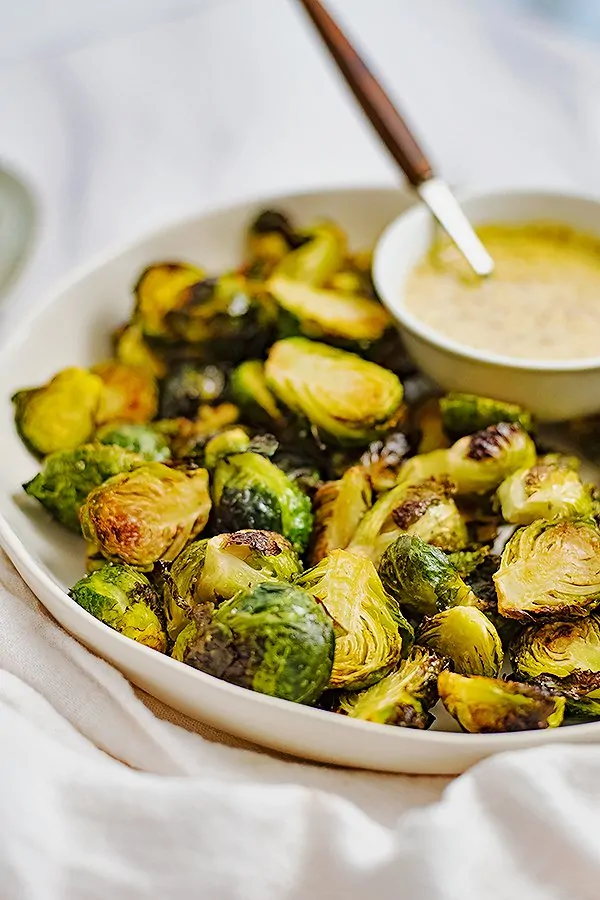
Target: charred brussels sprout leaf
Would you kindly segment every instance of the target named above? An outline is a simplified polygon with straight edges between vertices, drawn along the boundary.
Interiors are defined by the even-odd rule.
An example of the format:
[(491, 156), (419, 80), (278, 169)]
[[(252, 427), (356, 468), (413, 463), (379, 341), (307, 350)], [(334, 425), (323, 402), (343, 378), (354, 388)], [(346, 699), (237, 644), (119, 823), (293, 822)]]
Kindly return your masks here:
[(101, 444), (118, 446), (142, 456), (145, 460), (161, 462), (169, 459), (171, 455), (169, 445), (166, 439), (150, 425), (123, 423), (105, 426), (97, 432), (96, 438)]
[(245, 530), (229, 534), (222, 534), (210, 539), (193, 543), (176, 558), (165, 583), (165, 605), (170, 637), (175, 638), (188, 619), (192, 608), (201, 602), (217, 603), (223, 600), (228, 600), (243, 590), (248, 590), (266, 581), (290, 581), (300, 573), (300, 564), (296, 554), (287, 540), (274, 532)]
[(295, 230), (287, 217), (278, 210), (265, 210), (254, 221), (250, 226), (247, 237), (247, 248), (250, 259), (249, 270), (249, 276), (261, 279), (268, 277), (275, 265), (281, 261), (291, 250), (302, 245), (307, 239)]
[(179, 307), (184, 302), (184, 290), (202, 280), (204, 276), (203, 270), (194, 266), (179, 262), (168, 262), (147, 267), (142, 273), (134, 289), (136, 298), (135, 321), (140, 324), (144, 334), (151, 337), (169, 337), (169, 330), (165, 324), (166, 315)]
[(412, 628), (401, 614), (396, 604), (385, 592), (373, 564), (367, 559), (342, 550), (337, 550), (301, 576), (297, 583), (313, 594), (323, 605), (336, 624), (337, 628), (334, 661), (330, 687), (356, 690), (374, 683), (393, 669), (400, 657), (404, 640), (409, 645), (413, 636)]
[(148, 463), (131, 472), (113, 477), (90, 493), (80, 511), (83, 538), (97, 545), (107, 559), (119, 561), (144, 569), (150, 569), (158, 560), (171, 561), (201, 532), (207, 522), (211, 504), (208, 488), (208, 475), (205, 469), (186, 470), (170, 468), (162, 463)]
[(508, 618), (523, 619), (549, 614), (575, 616), (586, 615), (600, 603), (600, 529), (591, 521), (562, 520), (552, 523), (537, 519), (532, 524), (518, 530), (508, 542), (502, 554), (500, 567), (494, 577), (500, 614)]
[(175, 368), (161, 383), (160, 394), (159, 413), (161, 418), (169, 419), (182, 417), (192, 419), (196, 416), (201, 405), (207, 403), (214, 403), (220, 400), (225, 390), (227, 382), (225, 371), (221, 367), (214, 365), (194, 365), (190, 363), (183, 363)]
[(497, 493), (503, 517), (508, 523), (526, 525), (537, 519), (546, 519), (550, 520), (566, 517), (591, 517), (594, 507), (589, 487), (582, 483), (577, 472), (577, 461), (555, 455), (543, 456), (533, 467), (519, 469), (502, 482)]
[(310, 499), (271, 461), (256, 453), (244, 452), (218, 460), (213, 477), (213, 492), (215, 527), (217, 531), (230, 532), (246, 529), (275, 531), (283, 535), (298, 552), (303, 552), (310, 537), (313, 521)]
[(267, 282), (267, 288), (282, 309), (293, 316), (298, 324), (298, 330), (307, 337), (326, 340), (354, 342), (360, 344), (368, 344), (379, 340), (391, 323), (389, 313), (378, 301), (353, 293), (320, 288), (277, 274)]
[(456, 606), (439, 613), (425, 621), (417, 637), (418, 643), (429, 648), (452, 661), (454, 670), (459, 673), (495, 677), (499, 674), (503, 661), (503, 652), (501, 640), (496, 629), (490, 620), (476, 607)]
[(516, 423), (529, 432), (534, 431), (534, 425), (531, 414), (518, 405), (470, 394), (460, 393), (451, 393), (441, 398), (439, 402), (444, 429), (453, 438), (462, 437), (501, 423)]
[(302, 338), (289, 338), (272, 345), (265, 368), (267, 383), (283, 403), (293, 411), (306, 417), (325, 439), (344, 444), (365, 444), (390, 431), (398, 424), (404, 412), (402, 404), (403, 392), (401, 383), (393, 373), (350, 353)]
[(161, 619), (159, 598), (146, 577), (127, 565), (106, 565), (78, 581), (69, 592), (70, 596), (89, 613), (125, 636), (160, 652), (166, 652), (166, 636)]
[(333, 550), (346, 548), (350, 543), (361, 520), (370, 507), (372, 494), (369, 480), (361, 466), (348, 468), (340, 480), (325, 483), (318, 489), (313, 502), (315, 521), (311, 542), (309, 560), (311, 565), (315, 565)]
[(445, 671), (438, 676), (439, 695), (449, 713), (457, 720), (464, 731), (472, 733), (491, 733), (541, 729), (560, 726), (564, 717), (565, 699), (544, 688), (479, 676), (468, 677)]
[(141, 323), (133, 321), (122, 326), (113, 333), (113, 341), (114, 355), (119, 362), (125, 365), (143, 370), (150, 376), (157, 379), (162, 378), (166, 373), (166, 366), (164, 362), (145, 340)]
[(266, 381), (263, 362), (259, 360), (249, 360), (240, 364), (232, 374), (231, 385), (234, 399), (249, 420), (261, 424), (268, 424), (275, 423), (279, 425), (283, 423), (283, 417), (275, 398), (268, 387)]
[(414, 535), (449, 552), (467, 546), (468, 540), (467, 528), (452, 497), (455, 492), (455, 485), (448, 479), (431, 477), (420, 483), (402, 482), (386, 494), (381, 495), (372, 508), (366, 513), (355, 532), (350, 545), (352, 551), (362, 553), (378, 564), (385, 550), (403, 533)]
[(167, 314), (166, 323), (176, 338), (194, 346), (200, 358), (206, 361), (218, 360), (235, 362), (249, 356), (260, 355), (271, 339), (277, 313), (273, 300), (269, 295), (253, 290), (250, 284), (242, 275), (231, 273), (216, 278), (206, 279), (185, 289), (177, 309)]
[(448, 559), (461, 577), (466, 578), (472, 575), (484, 562), (489, 555), (490, 549), (487, 545), (472, 550), (466, 549), (448, 553)]
[(438, 398), (430, 397), (414, 408), (411, 417), (412, 428), (416, 433), (416, 446), (419, 454), (427, 454), (440, 449), (446, 449), (450, 446), (450, 442), (445, 432)]
[(155, 379), (145, 369), (132, 367), (111, 359), (96, 366), (91, 370), (102, 379), (103, 385), (96, 421), (98, 425), (119, 421), (145, 423), (155, 417), (157, 410), (157, 385)]
[(447, 475), (456, 483), (459, 494), (482, 494), (496, 489), (501, 482), (516, 470), (534, 465), (536, 460), (536, 449), (533, 440), (519, 424), (500, 423), (459, 440), (447, 450), (437, 450), (413, 457), (400, 470), (399, 480), (419, 481), (432, 475)]
[(397, 538), (384, 553), (378, 570), (385, 589), (412, 616), (418, 619), (435, 614), (454, 606), (481, 606), (482, 604), (458, 574), (444, 553), (439, 549), (424, 542), (421, 538), (405, 534)]
[(53, 377), (48, 384), (38, 388), (22, 390), (12, 396), (15, 412), (15, 422), (18, 433), (29, 450), (37, 456), (44, 456), (58, 451), (71, 450), (84, 443), (92, 437), (103, 390), (103, 384), (101, 378), (81, 368), (67, 368)]
[(384, 677), (380, 681), (363, 691), (343, 694), (340, 698), (339, 711), (351, 717), (381, 724), (421, 729), (426, 729), (433, 723), (433, 716), (428, 712), (437, 700), (437, 678), (446, 663), (433, 652), (424, 648), (415, 646), (406, 660), (400, 663), (399, 667)]
[(196, 609), (193, 622), (182, 631), (176, 642), (173, 655), (187, 664), (228, 682), (266, 694), (299, 703), (313, 704), (327, 686), (330, 677), (334, 647), (333, 624), (323, 608), (304, 590), (289, 584), (264, 583), (220, 605), (208, 619), (205, 605)]
[(360, 462), (375, 491), (379, 493), (391, 490), (396, 483), (400, 467), (409, 450), (409, 445), (405, 434), (401, 432), (396, 432), (389, 435), (382, 440), (372, 442), (361, 458)]
[(144, 461), (142, 457), (118, 446), (105, 446), (98, 444), (88, 444), (76, 449), (52, 454), (45, 459), (42, 470), (30, 481), (23, 486), (26, 493), (40, 502), (55, 519), (72, 531), (80, 533), (79, 511), (89, 493), (111, 477), (131, 470), (142, 465)]

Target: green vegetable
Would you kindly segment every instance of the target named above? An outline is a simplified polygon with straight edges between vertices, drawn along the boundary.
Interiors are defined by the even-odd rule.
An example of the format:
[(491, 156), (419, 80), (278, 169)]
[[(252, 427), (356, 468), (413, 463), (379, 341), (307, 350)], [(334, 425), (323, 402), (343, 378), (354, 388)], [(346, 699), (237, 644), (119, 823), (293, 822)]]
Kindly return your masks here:
[(461, 437), (500, 423), (516, 423), (529, 432), (534, 431), (534, 425), (531, 414), (518, 405), (475, 395), (462, 393), (451, 393), (439, 399), (444, 430), (454, 438)]
[(600, 531), (592, 520), (560, 520), (556, 522), (537, 521), (516, 531), (505, 547), (502, 554), (500, 567), (494, 577), (500, 615), (510, 618), (531, 620), (533, 616), (553, 614), (575, 616), (586, 615), (600, 603)]
[(189, 264), (174, 262), (151, 265), (143, 271), (134, 288), (136, 299), (135, 322), (140, 324), (144, 334), (148, 336), (163, 338), (170, 336), (170, 331), (164, 322), (168, 313), (177, 308), (184, 302), (185, 289), (203, 280), (205, 274), (203, 270)]
[(162, 462), (170, 458), (171, 453), (167, 440), (150, 425), (122, 423), (118, 424), (105, 426), (97, 432), (96, 438), (101, 444), (118, 446), (142, 456), (145, 460)]
[(219, 460), (214, 471), (212, 488), (216, 531), (231, 532), (244, 529), (276, 531), (288, 539), (296, 551), (303, 552), (307, 545), (310, 537), (313, 521), (310, 499), (271, 461), (256, 453), (246, 452), (228, 456)]
[(280, 400), (294, 412), (304, 416), (317, 428), (323, 439), (342, 444), (365, 444), (390, 431), (397, 425), (404, 412), (402, 404), (403, 390), (400, 381), (393, 373), (348, 352), (297, 337), (279, 341), (270, 348), (265, 368), (267, 383)]
[(379, 572), (385, 590), (412, 616), (419, 618), (430, 616), (454, 606), (481, 606), (482, 604), (458, 574), (444, 553), (439, 549), (426, 543), (420, 537), (404, 534), (399, 537), (387, 548), (381, 560)]
[(159, 413), (162, 418), (168, 419), (182, 417), (192, 419), (197, 415), (202, 404), (209, 403), (215, 403), (221, 399), (226, 387), (226, 375), (224, 369), (216, 365), (195, 365), (191, 363), (182, 363), (172, 370), (161, 382)]
[(594, 507), (589, 487), (582, 484), (577, 471), (578, 461), (555, 454), (543, 457), (532, 467), (519, 469), (502, 482), (498, 489), (497, 495), (500, 503), (503, 517), (507, 522), (522, 525), (530, 524), (536, 519), (546, 519), (551, 520), (565, 517), (591, 517)]
[(239, 365), (232, 374), (231, 383), (232, 390), (235, 401), (252, 422), (281, 425), (283, 418), (275, 398), (267, 386), (263, 362), (259, 360), (247, 360)]
[(455, 671), (459, 673), (495, 677), (499, 674), (503, 661), (503, 652), (501, 640), (496, 629), (490, 620), (477, 608), (466, 606), (456, 606), (445, 610), (426, 620), (417, 636), (418, 643), (451, 660)]
[(211, 506), (208, 484), (208, 475), (205, 469), (173, 469), (161, 463), (147, 463), (129, 473), (114, 476), (92, 491), (81, 508), (80, 518), (84, 538), (97, 546), (107, 559), (119, 561), (144, 569), (150, 569), (158, 560), (171, 561), (200, 533), (206, 524)]
[(102, 379), (103, 385), (95, 420), (97, 425), (119, 422), (147, 423), (157, 414), (158, 392), (156, 380), (146, 369), (126, 365), (116, 360), (109, 360), (93, 367), (92, 372)]
[(309, 558), (311, 565), (315, 565), (333, 550), (344, 549), (349, 545), (360, 522), (370, 507), (372, 494), (370, 482), (361, 465), (347, 468), (341, 479), (324, 483), (317, 491), (313, 501), (315, 520), (312, 534)]
[(106, 565), (86, 576), (76, 583), (69, 592), (70, 596), (89, 613), (125, 636), (160, 652), (166, 652), (166, 636), (160, 616), (160, 604), (157, 594), (146, 577), (126, 565)]
[(334, 647), (333, 624), (327, 614), (308, 592), (289, 584), (264, 583), (221, 604), (210, 617), (206, 614), (209, 607), (201, 606), (196, 609), (192, 623), (181, 632), (174, 647), (173, 656), (189, 665), (229, 682), (272, 696), (306, 704), (314, 703), (329, 683)]
[(413, 634), (411, 627), (401, 614), (396, 604), (386, 593), (371, 561), (343, 550), (335, 550), (317, 565), (300, 576), (297, 583), (313, 594), (323, 605), (335, 622), (338, 629), (336, 637), (335, 655), (330, 687), (355, 690), (369, 685), (380, 679), (394, 668), (400, 657), (404, 642), (410, 644)]
[(45, 458), (41, 472), (23, 486), (26, 493), (40, 502), (55, 519), (72, 531), (80, 533), (79, 511), (89, 493), (111, 477), (131, 470), (142, 465), (144, 461), (142, 457), (118, 446), (106, 446), (99, 444), (85, 444), (74, 450), (54, 453)]
[(400, 467), (409, 449), (409, 444), (404, 432), (395, 432), (380, 440), (372, 442), (362, 456), (360, 462), (375, 491), (379, 493), (391, 490), (396, 484)]
[[(342, 265), (347, 247), (346, 234), (334, 223), (322, 222), (303, 233), (304, 239), (301, 244), (286, 254), (276, 265), (273, 275), (276, 279), (288, 280), (293, 284), (312, 286), (323, 285)], [(268, 290), (273, 294), (272, 281), (268, 283)]]
[(428, 712), (437, 700), (437, 679), (445, 664), (443, 660), (430, 650), (415, 646), (408, 657), (395, 670), (367, 689), (359, 692), (342, 694), (339, 703), (339, 711), (351, 717), (377, 723), (411, 728), (426, 729), (433, 723), (433, 716)]
[(457, 720), (464, 731), (475, 733), (491, 733), (541, 729), (560, 726), (564, 717), (565, 699), (540, 686), (528, 685), (479, 676), (465, 676), (445, 671), (438, 676), (438, 688), (440, 697), (449, 713)]

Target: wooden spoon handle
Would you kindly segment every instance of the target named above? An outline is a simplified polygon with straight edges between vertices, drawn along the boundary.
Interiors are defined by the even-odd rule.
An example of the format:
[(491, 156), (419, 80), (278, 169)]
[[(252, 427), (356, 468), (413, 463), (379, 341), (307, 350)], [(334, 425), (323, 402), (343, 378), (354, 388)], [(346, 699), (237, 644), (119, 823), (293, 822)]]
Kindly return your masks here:
[(408, 127), (375, 77), (319, 0), (299, 0), (310, 17), (359, 103), (391, 154), (404, 172), (410, 183), (417, 187), (434, 176), (431, 165)]

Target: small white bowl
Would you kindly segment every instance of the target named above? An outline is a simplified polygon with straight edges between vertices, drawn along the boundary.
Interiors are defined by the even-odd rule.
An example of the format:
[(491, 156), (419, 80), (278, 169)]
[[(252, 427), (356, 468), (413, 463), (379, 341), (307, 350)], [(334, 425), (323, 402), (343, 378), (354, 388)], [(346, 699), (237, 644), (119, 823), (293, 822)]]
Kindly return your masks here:
[[(436, 230), (433, 217), (422, 204), (400, 215), (383, 233), (375, 251), (373, 273), (379, 295), (396, 320), (408, 351), (420, 368), (445, 390), (476, 393), (524, 405), (541, 421), (561, 421), (600, 412), (600, 336), (597, 358), (554, 360), (517, 359), (464, 346), (429, 327), (405, 307), (403, 297), (407, 277), (416, 264), (423, 258), (431, 246)], [(513, 190), (460, 195), (461, 204), (470, 221), (476, 225), (486, 222), (507, 222), (516, 223), (537, 220), (559, 221), (586, 232), (600, 235), (600, 201), (584, 194)]]

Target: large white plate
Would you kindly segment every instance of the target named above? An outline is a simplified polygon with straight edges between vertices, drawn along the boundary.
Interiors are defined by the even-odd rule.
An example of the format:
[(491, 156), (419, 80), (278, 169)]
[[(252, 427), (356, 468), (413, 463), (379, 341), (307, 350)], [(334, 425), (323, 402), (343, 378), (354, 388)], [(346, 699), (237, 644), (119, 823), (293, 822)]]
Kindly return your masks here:
[(600, 742), (600, 722), (546, 731), (479, 736), (433, 730), (426, 732), (369, 724), (271, 698), (221, 682), (121, 636), (86, 613), (65, 592), (84, 572), (82, 541), (60, 529), (22, 492), (20, 484), (34, 475), (38, 467), (14, 432), (10, 395), (16, 388), (41, 383), (66, 364), (87, 365), (109, 354), (108, 336), (112, 328), (128, 317), (132, 305), (131, 287), (140, 269), (151, 261), (181, 257), (217, 270), (240, 262), (244, 228), (255, 210), (267, 204), (281, 206), (302, 222), (321, 216), (333, 217), (348, 230), (352, 244), (358, 247), (372, 244), (383, 227), (410, 202), (400, 191), (381, 189), (350, 189), (270, 198), (198, 217), (156, 233), (133, 246), (97, 261), (66, 280), (43, 302), (19, 332), (0, 347), (0, 541), (20, 573), (53, 616), (74, 636), (120, 669), (134, 683), (184, 713), (259, 744), (307, 758), (342, 765), (413, 773), (454, 774), (493, 753), (559, 742)]

